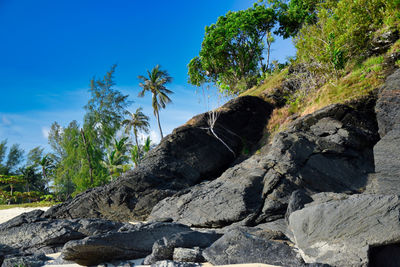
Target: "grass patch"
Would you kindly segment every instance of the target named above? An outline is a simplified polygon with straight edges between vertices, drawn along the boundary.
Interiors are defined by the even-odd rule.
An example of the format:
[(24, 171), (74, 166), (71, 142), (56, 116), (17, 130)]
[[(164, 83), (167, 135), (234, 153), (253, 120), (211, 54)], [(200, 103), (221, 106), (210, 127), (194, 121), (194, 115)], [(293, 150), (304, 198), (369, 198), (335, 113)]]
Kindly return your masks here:
[(300, 103), (304, 104), (303, 106), (298, 108), (302, 116), (313, 112), (327, 105), (337, 103), (344, 103), (367, 95), (372, 91), (382, 85), (384, 81), (383, 68), (382, 64), (384, 60), (383, 56), (379, 56), (377, 57), (373, 57), (366, 60), (360, 65), (355, 67), (352, 71), (342, 78), (338, 80), (332, 80), (320, 88), (304, 98)]
[(274, 73), (266, 77), (265, 81), (262, 85), (258, 86), (256, 86), (246, 91), (239, 95), (240, 96), (244, 96), (248, 95), (253, 96), (257, 96), (262, 97), (262, 94), (266, 91), (270, 91), (280, 86), (286, 77), (288, 72), (288, 68), (284, 68), (281, 72), (277, 73)]
[(61, 203), (59, 202), (35, 202), (33, 203), (13, 204), (7, 205), (8, 204), (4, 204), (0, 205), (0, 210), (15, 208), (24, 208), (47, 207), (55, 205)]

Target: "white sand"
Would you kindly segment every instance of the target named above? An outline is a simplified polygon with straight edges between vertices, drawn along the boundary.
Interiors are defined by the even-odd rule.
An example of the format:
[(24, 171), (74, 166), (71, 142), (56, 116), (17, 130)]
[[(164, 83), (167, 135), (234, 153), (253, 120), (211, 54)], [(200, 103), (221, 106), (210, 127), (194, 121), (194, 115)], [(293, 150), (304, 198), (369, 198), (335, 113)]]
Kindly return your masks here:
[(0, 224), (5, 222), (23, 213), (38, 209), (42, 210), (46, 211), (45, 210), (49, 209), (49, 207), (38, 207), (36, 208), (12, 208), (8, 209), (0, 210)]
[[(37, 209), (44, 210), (44, 211), (48, 209), (50, 207), (40, 207), (38, 208), (14, 208), (2, 210), (0, 210), (0, 224), (9, 220), (25, 212), (28, 212)], [(241, 264), (225, 265), (221, 265), (217, 267), (280, 267), (275, 265), (261, 264), (255, 263), (253, 264)], [(65, 264), (63, 265), (45, 265), (43, 266), (54, 267), (79, 267), (82, 265), (76, 264)], [(54, 259), (52, 261), (57, 258), (60, 254), (61, 253), (56, 253), (54, 254), (50, 254), (46, 255), (49, 256)], [(209, 263), (205, 263), (201, 265), (204, 267), (212, 267), (213, 265)], [(139, 259), (141, 260), (135, 260), (135, 264), (139, 264), (143, 259)], [(135, 265), (138, 266), (149, 266), (151, 265)], [(137, 222), (130, 222), (134, 224), (139, 223)]]

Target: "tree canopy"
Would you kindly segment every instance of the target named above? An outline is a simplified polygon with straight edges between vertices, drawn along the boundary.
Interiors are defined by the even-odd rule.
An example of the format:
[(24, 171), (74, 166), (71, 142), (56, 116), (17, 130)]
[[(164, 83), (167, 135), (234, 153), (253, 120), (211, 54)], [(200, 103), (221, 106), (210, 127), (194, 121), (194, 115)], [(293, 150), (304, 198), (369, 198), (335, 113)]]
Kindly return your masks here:
[(268, 8), (263, 5), (255, 4), (252, 8), (235, 12), (229, 12), (224, 16), (219, 17), (216, 23), (206, 27), (204, 37), (199, 55), (191, 60), (188, 66), (189, 81), (192, 85), (199, 86), (207, 82), (211, 82), (215, 84), (224, 92), (230, 94), (236, 94), (256, 84), (257, 78), (260, 74), (260, 70), (263, 63), (263, 55), (264, 45), (263, 40), (272, 29), (275, 24), (276, 18), (275, 12), (273, 8)]

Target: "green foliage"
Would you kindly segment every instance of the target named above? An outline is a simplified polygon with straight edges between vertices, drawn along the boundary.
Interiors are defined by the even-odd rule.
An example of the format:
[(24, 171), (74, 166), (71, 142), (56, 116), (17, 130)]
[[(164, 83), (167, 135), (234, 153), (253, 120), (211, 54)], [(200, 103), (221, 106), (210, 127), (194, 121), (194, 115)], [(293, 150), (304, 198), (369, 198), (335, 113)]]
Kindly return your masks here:
[(126, 115), (128, 115), (130, 119), (125, 119), (122, 123), (125, 127), (125, 133), (127, 134), (132, 130), (134, 134), (136, 144), (137, 148), (139, 146), (138, 139), (138, 135), (139, 131), (142, 131), (148, 134), (150, 125), (149, 122), (149, 117), (144, 114), (141, 107), (140, 107), (136, 109), (135, 113), (132, 113), (128, 111), (126, 111)]
[[(86, 112), (83, 125), (81, 127), (76, 121), (72, 121), (67, 127), (61, 127), (56, 121), (51, 127), (49, 134), (49, 143), (53, 149), (53, 153), (43, 157), (41, 163), (43, 176), (54, 181), (53, 190), (62, 200), (75, 195), (91, 187), (103, 185), (109, 182), (110, 172), (112, 172), (113, 177), (121, 173), (118, 166), (118, 172), (114, 170), (110, 171), (111, 165), (124, 165), (122, 169), (125, 171), (130, 167), (126, 164), (127, 158), (124, 154), (128, 151), (123, 147), (127, 141), (127, 137), (117, 141), (115, 137), (120, 129), (126, 110), (130, 103), (125, 95), (114, 89), (115, 84), (113, 77), (116, 67), (114, 64), (102, 79), (92, 79), (89, 91), (91, 96), (85, 108)], [(122, 163), (120, 159), (124, 159)]]
[(368, 45), (375, 31), (382, 28), (388, 17), (398, 16), (399, 12), (399, 5), (395, 4), (393, 0), (328, 0), (322, 1), (316, 5), (316, 21), (312, 24), (306, 24), (297, 35), (295, 39), (295, 43), (297, 50), (297, 60), (303, 62), (318, 64), (318, 68), (327, 73), (332, 72), (337, 72), (345, 67), (346, 63), (351, 59), (353, 62), (361, 59), (368, 49)]
[(152, 146), (150, 137), (147, 137), (144, 144), (142, 145), (134, 145), (131, 150), (131, 159), (135, 166), (138, 166), (141, 161), (151, 149)]
[[(219, 17), (216, 23), (206, 27), (201, 50), (198, 57), (193, 58), (188, 65), (189, 83), (198, 86), (208, 82), (212, 82), (218, 86), (222, 92), (229, 94), (237, 94), (247, 89), (256, 84), (257, 77), (260, 75), (260, 69), (263, 64), (262, 54), (264, 47), (263, 40), (271, 30), (275, 23), (275, 13), (273, 9), (260, 5), (254, 5), (254, 7), (244, 10), (236, 12), (229, 12), (224, 16)], [(271, 38), (267, 42), (273, 42)]]
[(151, 71), (147, 70), (147, 77), (140, 75), (138, 77), (142, 82), (139, 83), (139, 85), (142, 89), (138, 96), (143, 97), (148, 90), (152, 95), (152, 105), (154, 114), (157, 120), (160, 132), (161, 138), (163, 138), (163, 134), (160, 122), (160, 117), (159, 112), (160, 108), (165, 108), (167, 104), (171, 102), (171, 100), (168, 95), (173, 93), (172, 91), (166, 88), (166, 84), (172, 82), (172, 78), (166, 70), (161, 70), (161, 65), (156, 65)]
[[(293, 37), (297, 34), (304, 24), (314, 24), (317, 20), (317, 15), (316, 8), (319, 3), (324, 0), (293, 0), (289, 1), (275, 0), (269, 0), (268, 2), (274, 8), (277, 15), (277, 19), (279, 23), (279, 26), (275, 33), (280, 35), (286, 38)], [(259, 2), (265, 2), (264, 0)]]
[(110, 70), (102, 79), (92, 79), (90, 83), (90, 87), (89, 91), (91, 96), (85, 108), (87, 112), (84, 118), (84, 124), (91, 128), (95, 128), (96, 132), (98, 133), (98, 137), (103, 144), (106, 144), (110, 139), (117, 132), (121, 125), (126, 107), (131, 103), (127, 100), (128, 96), (126, 95), (122, 95), (118, 90), (112, 89), (115, 84), (113, 77), (115, 71), (116, 65), (113, 65)]

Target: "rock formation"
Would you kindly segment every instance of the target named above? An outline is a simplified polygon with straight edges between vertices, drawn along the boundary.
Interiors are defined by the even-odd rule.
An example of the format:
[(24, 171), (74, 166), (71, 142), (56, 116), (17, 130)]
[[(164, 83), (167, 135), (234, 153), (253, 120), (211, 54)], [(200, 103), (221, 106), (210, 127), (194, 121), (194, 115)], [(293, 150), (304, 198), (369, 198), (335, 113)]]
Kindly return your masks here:
[[(16, 264), (40, 264), (44, 259), (43, 252), (62, 251), (62, 259), (90, 265), (108, 262), (126, 261), (146, 257), (145, 262), (154, 266), (197, 266), (205, 260), (215, 264), (246, 263), (254, 262), (290, 266), (398, 266), (400, 251), (400, 162), (398, 158), (400, 126), (400, 69), (391, 74), (377, 94), (345, 104), (331, 105), (296, 120), (256, 152), (244, 159), (239, 154), (244, 145), (255, 145), (259, 140), (272, 109), (271, 105), (255, 97), (238, 98), (221, 108), (214, 131), (230, 147), (231, 151), (208, 130), (207, 113), (197, 116), (165, 138), (148, 156), (136, 170), (128, 172), (110, 185), (89, 190), (72, 200), (52, 208), (46, 212), (36, 211), (22, 215), (0, 225), (0, 261), (5, 266)], [(147, 219), (151, 222), (133, 225), (126, 222), (135, 219)]]

